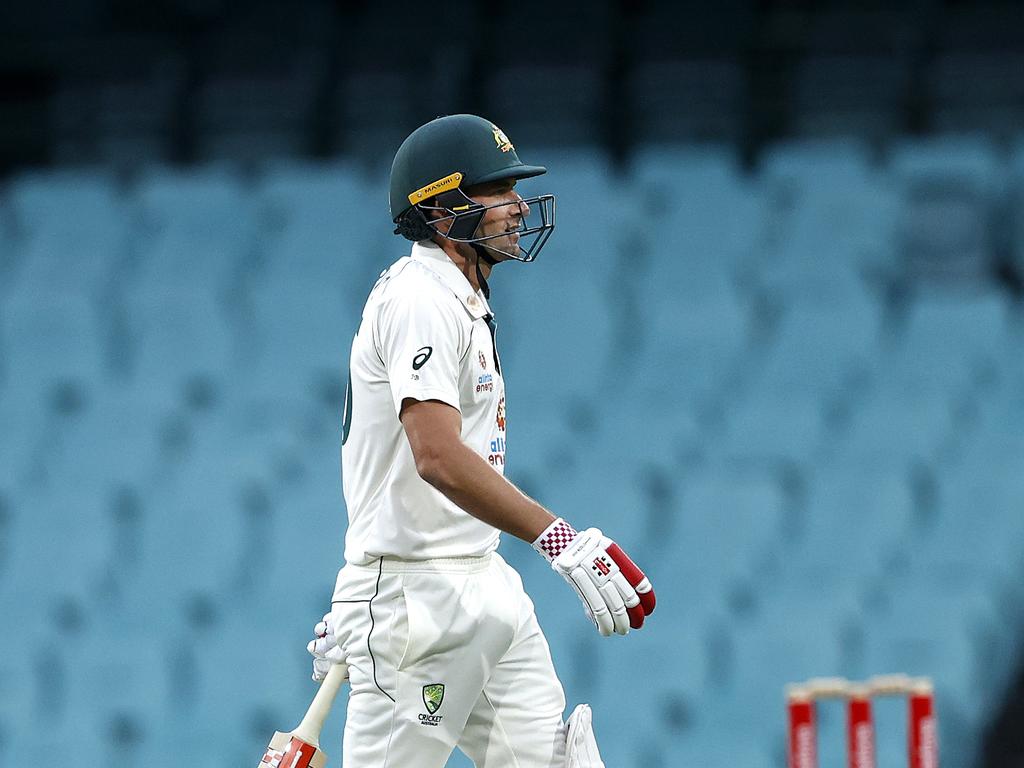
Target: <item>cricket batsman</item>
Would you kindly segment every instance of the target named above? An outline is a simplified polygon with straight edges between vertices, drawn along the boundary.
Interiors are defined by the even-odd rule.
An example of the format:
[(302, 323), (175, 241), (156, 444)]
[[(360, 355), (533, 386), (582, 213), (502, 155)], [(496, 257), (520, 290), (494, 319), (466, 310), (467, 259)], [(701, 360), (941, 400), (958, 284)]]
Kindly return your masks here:
[(441, 768), (457, 746), (480, 768), (603, 768), (586, 704), (578, 706), (566, 723), (562, 719), (566, 701), (532, 604), (517, 573), (496, 552), (501, 531), (527, 541), (578, 594), (588, 617), (603, 637), (639, 629), (656, 604), (651, 583), (618, 545), (596, 528), (578, 529), (524, 494), (503, 476), (507, 421), (505, 389), (487, 280), (495, 265), (507, 261), (533, 262), (554, 229), (554, 196), (520, 197), (516, 182), (546, 173), (545, 167), (523, 164), (509, 138), (492, 122), (469, 114), (436, 118), (413, 132), (396, 151), (390, 178), (390, 213), (398, 234), (412, 242), (411, 253), (384, 270), (368, 297), (352, 347), (342, 438), (344, 493), (350, 521), (330, 613), (314, 628), (314, 677), (322, 680), (332, 663), (347, 662), (351, 685), (343, 747), (343, 765), (353, 768)]

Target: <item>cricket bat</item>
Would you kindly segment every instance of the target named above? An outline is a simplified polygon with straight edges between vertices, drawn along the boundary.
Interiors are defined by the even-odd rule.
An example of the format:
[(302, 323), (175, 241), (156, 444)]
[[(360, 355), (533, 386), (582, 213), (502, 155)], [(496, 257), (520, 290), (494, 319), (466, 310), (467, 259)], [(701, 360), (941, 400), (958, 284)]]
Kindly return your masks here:
[(328, 672), (301, 722), (293, 731), (288, 733), (276, 732), (271, 740), (267, 750), (257, 768), (325, 768), (328, 757), (319, 747), (319, 739), (322, 728), (341, 685), (348, 675), (347, 665), (343, 664), (333, 664)]

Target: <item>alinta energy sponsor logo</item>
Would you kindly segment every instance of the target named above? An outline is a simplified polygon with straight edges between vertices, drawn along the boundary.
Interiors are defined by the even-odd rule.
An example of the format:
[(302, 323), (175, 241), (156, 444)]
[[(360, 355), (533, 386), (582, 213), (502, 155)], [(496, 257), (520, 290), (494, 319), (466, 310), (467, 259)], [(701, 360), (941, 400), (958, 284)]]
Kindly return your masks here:
[(489, 463), (493, 466), (503, 466), (505, 462), (506, 441), (504, 437), (500, 436), (490, 441), (490, 453), (488, 457)]
[(489, 463), (493, 466), (504, 466), (506, 449), (506, 440), (503, 434), (506, 429), (505, 400), (503, 395), (499, 401), (496, 416), (496, 420), (498, 428), (501, 434), (490, 442), (490, 452), (488, 458)]
[(436, 727), (444, 717), (436, 714), (442, 704), (445, 692), (445, 688), (444, 684), (438, 683), (432, 683), (423, 686), (422, 691), (422, 696), (423, 702), (428, 714), (420, 714), (418, 718), (421, 725), (433, 726)]
[(494, 388), (493, 378), (490, 373), (486, 373), (478, 376), (478, 381), (475, 388), (476, 393), (487, 392), (492, 392)]

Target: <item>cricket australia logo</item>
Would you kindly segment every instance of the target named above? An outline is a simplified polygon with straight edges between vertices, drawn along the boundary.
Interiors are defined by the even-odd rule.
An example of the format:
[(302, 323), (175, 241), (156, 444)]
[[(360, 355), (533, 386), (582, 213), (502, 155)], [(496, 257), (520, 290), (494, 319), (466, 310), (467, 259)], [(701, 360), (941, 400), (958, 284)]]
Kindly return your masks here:
[(445, 688), (444, 684), (438, 683), (423, 685), (422, 692), (422, 697), (425, 708), (429, 714), (419, 714), (419, 721), (421, 725), (433, 726), (437, 726), (444, 717), (436, 714), (442, 704), (444, 696)]
[(514, 147), (504, 132), (496, 126), (492, 124), (492, 130), (494, 139), (498, 149), (504, 153), (514, 150)]

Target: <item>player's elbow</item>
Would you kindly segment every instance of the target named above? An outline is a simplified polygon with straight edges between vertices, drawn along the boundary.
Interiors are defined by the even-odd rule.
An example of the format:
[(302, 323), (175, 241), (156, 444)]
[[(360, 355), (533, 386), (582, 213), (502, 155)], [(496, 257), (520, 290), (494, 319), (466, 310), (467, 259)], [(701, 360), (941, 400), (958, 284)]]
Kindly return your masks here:
[(416, 470), (421, 479), (430, 484), (434, 485), (439, 476), (441, 469), (436, 457), (426, 452), (420, 452), (415, 454), (415, 462)]
[(443, 493), (451, 489), (454, 481), (451, 469), (451, 460), (447, 452), (439, 446), (427, 445), (414, 452), (415, 463), (417, 472), (424, 481)]

